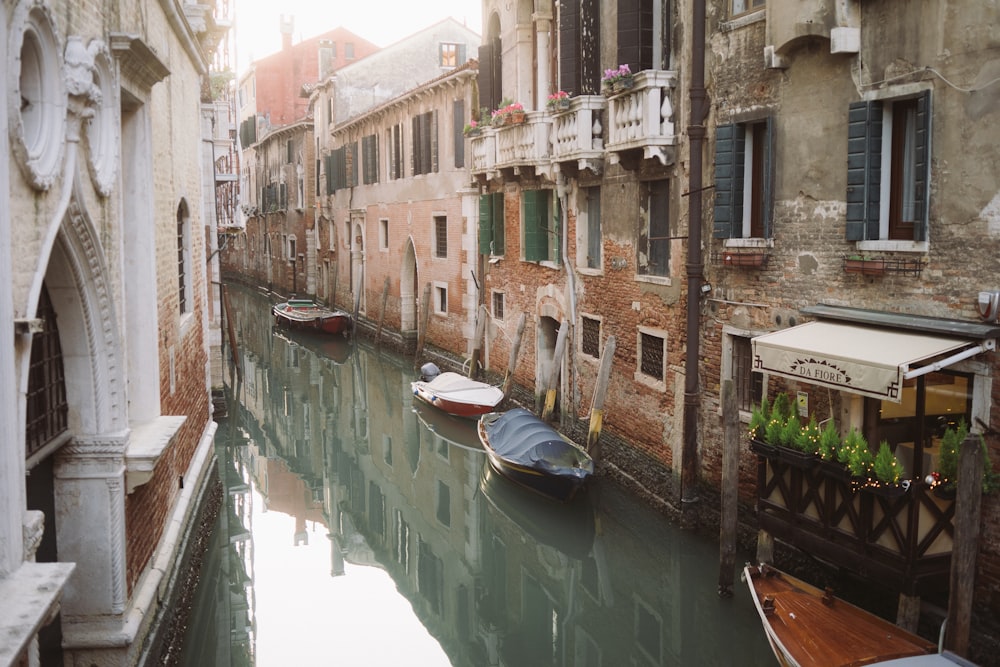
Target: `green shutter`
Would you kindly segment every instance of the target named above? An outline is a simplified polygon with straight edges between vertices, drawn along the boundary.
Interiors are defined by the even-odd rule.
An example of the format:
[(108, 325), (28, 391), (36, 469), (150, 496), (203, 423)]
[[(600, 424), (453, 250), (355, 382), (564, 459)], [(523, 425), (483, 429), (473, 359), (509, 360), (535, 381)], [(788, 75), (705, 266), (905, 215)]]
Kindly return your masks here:
[(542, 190), (528, 190), (522, 192), (524, 211), (523, 216), (524, 236), (525, 240), (524, 255), (526, 261), (543, 261), (548, 259), (548, 249), (545, 225), (548, 212), (548, 191)]
[(492, 210), (494, 254), (499, 256), (505, 254), (505, 225), (504, 202), (504, 192), (500, 192), (492, 194)]
[(713, 238), (733, 238), (734, 214), (734, 203), (735, 141), (735, 123), (716, 127), (715, 174), (714, 188), (715, 192)]
[(492, 230), (493, 224), (492, 216), (493, 212), (492, 202), (493, 194), (480, 195), (479, 202), (479, 252), (488, 256), (491, 252), (491, 244), (493, 240)]
[(930, 149), (931, 113), (931, 90), (926, 90), (917, 101), (915, 161), (915, 209), (914, 240), (920, 242), (925, 241), (928, 237), (929, 215), (929, 194), (930, 166), (929, 153)]

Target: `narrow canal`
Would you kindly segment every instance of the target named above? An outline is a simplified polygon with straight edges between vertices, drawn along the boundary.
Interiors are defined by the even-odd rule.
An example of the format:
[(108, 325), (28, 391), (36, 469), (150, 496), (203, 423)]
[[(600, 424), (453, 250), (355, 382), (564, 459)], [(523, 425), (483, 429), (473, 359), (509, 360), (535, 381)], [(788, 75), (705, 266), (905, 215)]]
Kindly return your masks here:
[(267, 299), (252, 291), (228, 288), (239, 349), (227, 389), (228, 413), (215, 436), (224, 501), (203, 566), (180, 665), (511, 666), (746, 666), (775, 664), (748, 593), (738, 579), (731, 600), (717, 597), (718, 544), (684, 531), (608, 480), (599, 478), (570, 505), (557, 505), (492, 475), (472, 424), (415, 407), (409, 384), (415, 377), (413, 360), (334, 337), (315, 337), (273, 329)]

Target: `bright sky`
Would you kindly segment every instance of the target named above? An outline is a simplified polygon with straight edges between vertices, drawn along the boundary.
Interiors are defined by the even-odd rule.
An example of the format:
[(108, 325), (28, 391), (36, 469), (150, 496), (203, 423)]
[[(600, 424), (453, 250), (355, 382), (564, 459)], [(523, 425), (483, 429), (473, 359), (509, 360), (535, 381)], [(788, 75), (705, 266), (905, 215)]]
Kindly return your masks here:
[(331, 577), (331, 545), (325, 526), (307, 523), (308, 544), (294, 546), (295, 518), (277, 511), (263, 511), (264, 500), (253, 488), (254, 581), (258, 667), (276, 667), (284, 665), (364, 665), (368, 667), (397, 667), (401, 665), (418, 665), (422, 667), (448, 667), (451, 663), (444, 651), (417, 618), (409, 601), (399, 593), (393, 580), (383, 569), (346, 563), (344, 576)]
[(480, 0), (435, 0), (429, 3), (415, 2), (411, 0), (355, 0), (339, 4), (318, 2), (314, 0), (234, 0), (236, 35), (236, 54), (238, 74), (242, 74), (252, 61), (278, 52), (281, 47), (280, 19), (281, 15), (291, 15), (294, 20), (293, 44), (341, 26), (382, 48), (451, 16), (477, 33), (482, 33), (481, 4)]

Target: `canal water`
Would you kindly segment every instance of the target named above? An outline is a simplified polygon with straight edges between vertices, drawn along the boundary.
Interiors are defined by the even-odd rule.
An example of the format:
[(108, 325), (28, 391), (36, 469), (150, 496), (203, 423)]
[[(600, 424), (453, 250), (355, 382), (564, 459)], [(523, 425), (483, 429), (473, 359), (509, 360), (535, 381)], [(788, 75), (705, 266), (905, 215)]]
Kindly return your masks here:
[(732, 599), (717, 596), (719, 549), (711, 540), (686, 532), (611, 482), (600, 477), (573, 503), (560, 505), (512, 485), (491, 471), (471, 423), (415, 406), (409, 382), (415, 379), (414, 361), (370, 347), (368, 341), (306, 335), (273, 328), (267, 299), (254, 291), (230, 287), (228, 291), (237, 350), (227, 386), (228, 411), (215, 436), (224, 500), (205, 559), (183, 647), (181, 665), (277, 665), (522, 667), (747, 666), (775, 664), (746, 588), (736, 579)]

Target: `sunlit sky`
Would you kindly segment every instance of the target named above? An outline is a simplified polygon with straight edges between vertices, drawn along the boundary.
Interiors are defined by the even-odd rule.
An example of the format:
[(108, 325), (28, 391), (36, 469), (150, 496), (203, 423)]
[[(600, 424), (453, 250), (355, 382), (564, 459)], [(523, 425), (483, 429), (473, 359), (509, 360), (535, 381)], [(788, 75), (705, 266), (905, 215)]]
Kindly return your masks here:
[(294, 17), (293, 43), (342, 27), (381, 47), (387, 46), (449, 17), (465, 24), (476, 33), (482, 33), (481, 6), (480, 0), (435, 0), (426, 4), (409, 0), (354, 0), (340, 3), (309, 0), (234, 0), (236, 35), (236, 56), (238, 73), (242, 74), (252, 61), (275, 53), (281, 49), (280, 17), (284, 15)]
[(254, 577), (258, 667), (274, 667), (286, 665), (364, 665), (368, 667), (396, 667), (400, 665), (418, 665), (422, 667), (448, 667), (451, 663), (440, 645), (427, 631), (416, 616), (409, 601), (399, 593), (393, 580), (383, 569), (346, 563), (344, 576), (331, 577), (331, 545), (325, 525), (307, 523), (308, 544), (294, 545), (296, 519), (278, 511), (263, 511), (264, 501), (255, 488), (253, 497)]

